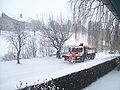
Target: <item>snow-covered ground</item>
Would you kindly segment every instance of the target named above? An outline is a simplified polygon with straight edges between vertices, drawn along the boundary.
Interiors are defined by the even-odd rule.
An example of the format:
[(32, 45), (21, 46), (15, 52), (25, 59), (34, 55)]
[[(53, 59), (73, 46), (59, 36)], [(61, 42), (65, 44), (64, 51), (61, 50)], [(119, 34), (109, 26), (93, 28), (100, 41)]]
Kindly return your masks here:
[(56, 57), (47, 57), (41, 58), (27, 59), (21, 60), (21, 64), (20, 65), (16, 64), (16, 61), (14, 60), (12, 61), (0, 62), (0, 90), (11, 90), (16, 89), (16, 85), (20, 84), (19, 83), (19, 81), (22, 81), (23, 83), (23, 87), (24, 87), (26, 82), (29, 84), (27, 85), (32, 85), (38, 80), (42, 81), (41, 82), (47, 78), (49, 81), (51, 78), (55, 78), (63, 76), (69, 74), (73, 72), (76, 72), (84, 69), (89, 68), (100, 63), (104, 62), (116, 57), (115, 55), (106, 54), (102, 53), (99, 53), (94, 60), (84, 61), (86, 62), (81, 63), (77, 63), (73, 64), (65, 61), (62, 59), (56, 59)]

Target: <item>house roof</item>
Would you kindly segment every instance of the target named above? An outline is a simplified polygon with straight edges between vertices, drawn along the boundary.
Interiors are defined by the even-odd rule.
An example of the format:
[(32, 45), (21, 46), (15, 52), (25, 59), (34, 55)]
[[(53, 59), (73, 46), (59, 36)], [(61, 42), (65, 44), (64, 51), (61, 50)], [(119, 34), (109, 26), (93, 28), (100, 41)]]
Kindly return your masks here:
[(116, 19), (120, 21), (120, 0), (101, 0), (108, 8), (113, 14), (116, 18)]

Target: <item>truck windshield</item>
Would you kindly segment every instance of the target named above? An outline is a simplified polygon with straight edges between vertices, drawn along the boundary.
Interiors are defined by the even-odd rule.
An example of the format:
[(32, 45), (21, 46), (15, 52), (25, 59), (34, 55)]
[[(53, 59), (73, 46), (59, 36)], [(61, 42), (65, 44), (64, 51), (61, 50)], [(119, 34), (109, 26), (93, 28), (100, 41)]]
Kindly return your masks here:
[(72, 48), (72, 52), (82, 52), (83, 50), (83, 48)]

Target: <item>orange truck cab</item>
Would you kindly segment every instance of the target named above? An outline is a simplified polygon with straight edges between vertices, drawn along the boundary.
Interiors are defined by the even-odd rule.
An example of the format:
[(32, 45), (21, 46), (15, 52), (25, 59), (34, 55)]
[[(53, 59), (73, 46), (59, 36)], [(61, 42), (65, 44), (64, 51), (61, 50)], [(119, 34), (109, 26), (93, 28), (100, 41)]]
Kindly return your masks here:
[[(77, 46), (73, 45), (75, 46), (70, 46), (69, 51), (67, 54), (62, 56), (63, 58), (64, 56), (64, 60), (71, 62), (82, 62), (86, 59), (94, 59), (95, 55), (95, 51), (91, 49), (94, 49), (87, 46), (83, 46), (83, 44), (81, 45)], [(93, 52), (90, 52), (91, 51)]]

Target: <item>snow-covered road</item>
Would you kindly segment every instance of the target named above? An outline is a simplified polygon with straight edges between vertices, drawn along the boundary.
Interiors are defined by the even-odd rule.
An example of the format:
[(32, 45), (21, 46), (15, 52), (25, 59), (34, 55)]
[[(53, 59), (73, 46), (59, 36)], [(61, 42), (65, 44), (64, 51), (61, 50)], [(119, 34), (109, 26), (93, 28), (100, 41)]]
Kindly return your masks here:
[(20, 65), (16, 64), (16, 61), (0, 62), (0, 90), (11, 90), (16, 89), (16, 83), (18, 86), (19, 82), (20, 81), (24, 82), (23, 83), (22, 87), (24, 87), (26, 82), (29, 84), (27, 85), (32, 85), (38, 80), (42, 81), (41, 82), (47, 78), (48, 80), (52, 78), (56, 78), (59, 77), (75, 72), (91, 67), (98, 64), (109, 60), (116, 57), (117, 56), (103, 53), (99, 53), (94, 60), (84, 61), (86, 62), (81, 63), (77, 63), (73, 64), (65, 61), (62, 59), (57, 59), (54, 57), (47, 57), (41, 58), (27, 59), (21, 60), (21, 64)]

